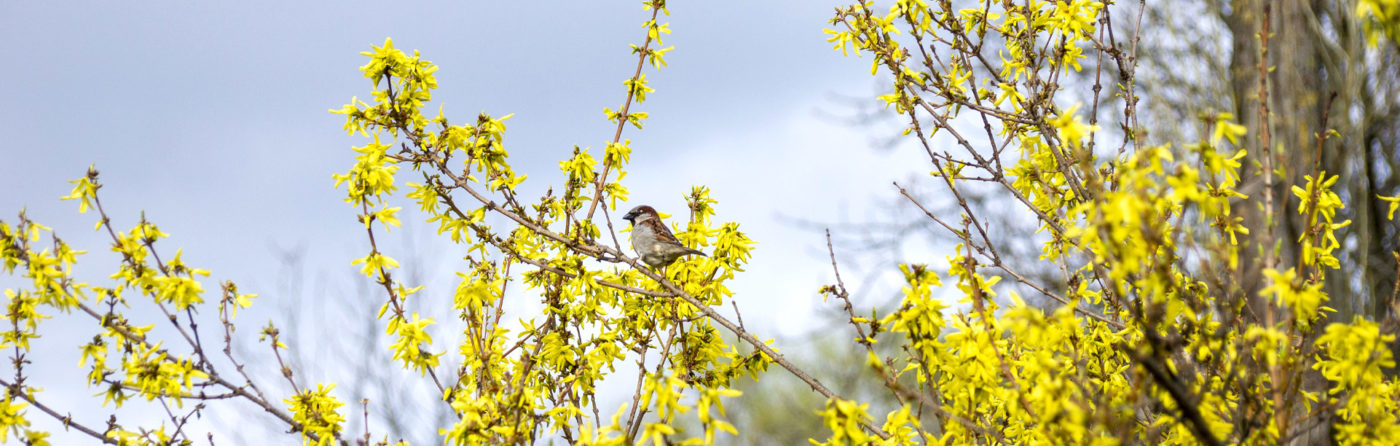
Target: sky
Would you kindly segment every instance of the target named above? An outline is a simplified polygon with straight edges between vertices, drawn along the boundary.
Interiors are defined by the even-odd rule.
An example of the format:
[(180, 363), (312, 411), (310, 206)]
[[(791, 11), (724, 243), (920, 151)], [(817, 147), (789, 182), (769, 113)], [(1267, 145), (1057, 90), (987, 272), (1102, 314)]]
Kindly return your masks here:
[[(307, 273), (351, 282), (349, 262), (368, 251), (362, 228), (330, 177), (354, 164), (351, 148), (366, 141), (343, 132), (344, 116), (330, 114), (354, 97), (369, 97), (370, 84), (357, 69), (367, 61), (361, 53), (391, 37), (398, 48), (417, 51), (440, 67), (433, 104), (459, 123), (480, 114), (511, 115), (505, 141), (513, 166), (537, 187), (560, 178), (557, 164), (577, 145), (599, 154), (614, 132), (602, 109), (617, 109), (636, 60), (627, 46), (644, 38), (642, 1), (598, 2), (416, 2), (387, 6), (382, 2), (0, 2), (0, 57), (8, 62), (0, 74), (0, 219), (13, 223), (20, 208), (78, 248), (88, 250), (75, 272), (85, 281), (104, 285), (116, 265), (106, 238), (91, 230), (98, 217), (59, 199), (91, 164), (101, 171), (103, 203), (117, 228), (130, 228), (143, 214), (171, 236), (164, 249), (181, 248), (186, 263), (214, 272), (204, 286), (214, 300), (218, 281), (231, 280), (260, 297), (250, 321), (291, 319), (278, 299), (337, 297), (277, 295), (282, 252), (300, 252)], [(872, 97), (877, 85), (867, 58), (841, 57), (821, 32), (837, 3), (806, 1), (672, 2), (667, 68), (645, 71), (654, 93), (632, 110), (650, 113), (643, 130), (625, 129), (634, 149), (626, 182), (635, 203), (684, 216), (684, 196), (694, 184), (710, 187), (721, 221), (736, 221), (759, 244), (747, 271), (732, 284), (747, 326), (764, 336), (798, 340), (817, 328), (818, 313), (835, 308), (815, 292), (832, 277), (822, 234), (791, 222), (861, 220), (898, 198), (890, 182), (927, 172), (926, 161), (912, 150), (876, 150), (871, 142), (889, 135), (836, 118), (854, 113), (845, 97)], [(76, 345), (91, 338), (95, 329), (59, 315), (43, 341), (56, 350), (35, 353), (46, 397), (76, 413), (101, 401), (80, 385)], [(450, 272), (455, 248), (426, 233), (438, 266)], [(381, 247), (391, 256), (414, 236), (404, 235)], [(916, 249), (912, 261), (935, 262), (932, 254)], [(22, 286), (17, 278), (0, 276), (0, 288)], [(419, 220), (410, 204), (399, 217)], [(256, 329), (240, 332), (252, 342)]]

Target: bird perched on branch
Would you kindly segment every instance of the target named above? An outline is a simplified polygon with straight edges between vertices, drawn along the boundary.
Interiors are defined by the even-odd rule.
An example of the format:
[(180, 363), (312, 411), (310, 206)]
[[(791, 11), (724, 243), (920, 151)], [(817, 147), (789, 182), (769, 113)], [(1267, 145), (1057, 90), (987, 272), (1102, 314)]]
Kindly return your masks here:
[(657, 212), (651, 206), (641, 205), (634, 208), (624, 215), (623, 219), (629, 221), (633, 227), (631, 233), (631, 245), (641, 260), (653, 269), (657, 269), (669, 265), (682, 256), (692, 254), (706, 256), (703, 252), (686, 247), (677, 239), (663, 222)]

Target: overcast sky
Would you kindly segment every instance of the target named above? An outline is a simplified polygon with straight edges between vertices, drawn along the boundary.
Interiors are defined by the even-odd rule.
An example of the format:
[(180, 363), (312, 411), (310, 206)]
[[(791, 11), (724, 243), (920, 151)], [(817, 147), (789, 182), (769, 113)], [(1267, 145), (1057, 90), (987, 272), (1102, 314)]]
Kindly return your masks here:
[[(92, 163), (102, 172), (104, 204), (118, 228), (130, 228), (142, 212), (173, 237), (164, 249), (183, 248), (186, 263), (214, 271), (204, 286), (214, 300), (218, 281), (234, 280), (244, 292), (260, 293), (259, 307), (278, 308), (276, 288), (279, 250), (304, 250), (307, 272), (345, 278), (350, 260), (366, 253), (364, 233), (330, 176), (353, 165), (352, 147), (365, 141), (342, 131), (344, 116), (330, 114), (354, 96), (369, 97), (370, 85), (357, 69), (367, 61), (359, 53), (392, 37), (397, 48), (416, 50), (440, 66), (435, 102), (457, 123), (483, 112), (498, 116), (513, 113), (504, 142), (516, 169), (537, 186), (560, 179), (557, 163), (577, 144), (598, 155), (614, 131), (601, 110), (618, 107), (636, 60), (627, 47), (644, 37), (642, 1), (572, 2), (448, 2), (390, 6), (383, 2), (0, 2), (0, 59), (0, 105), (0, 218), (13, 223), (20, 208), (90, 254), (79, 262), (81, 279), (103, 285), (115, 268), (106, 240), (91, 230), (96, 218), (59, 199)], [(781, 216), (821, 221), (858, 218), (894, 197), (890, 181), (930, 170), (915, 151), (877, 151), (868, 144), (878, 132), (841, 123), (828, 116), (852, 111), (832, 96), (869, 96), (875, 87), (867, 59), (844, 58), (827, 43), (822, 32), (837, 3), (804, 0), (672, 2), (669, 67), (646, 75), (656, 92), (634, 110), (650, 113), (645, 130), (626, 129), (634, 150), (627, 182), (633, 201), (684, 216), (683, 196), (694, 184), (711, 187), (721, 221), (737, 221), (759, 245), (749, 269), (733, 286), (747, 325), (766, 337), (806, 333), (822, 301), (815, 290), (830, 279), (821, 234), (796, 228)], [(68, 333), (42, 332), (60, 351), (49, 359), (72, 376), (66, 381), (41, 382), (47, 397), (75, 404), (97, 390), (78, 388), (77, 346), (97, 332), (88, 324)], [(460, 257), (451, 246), (436, 246), (449, 260)], [(0, 285), (12, 288), (21, 282), (4, 276)], [(286, 321), (286, 315), (262, 314), (257, 317)]]

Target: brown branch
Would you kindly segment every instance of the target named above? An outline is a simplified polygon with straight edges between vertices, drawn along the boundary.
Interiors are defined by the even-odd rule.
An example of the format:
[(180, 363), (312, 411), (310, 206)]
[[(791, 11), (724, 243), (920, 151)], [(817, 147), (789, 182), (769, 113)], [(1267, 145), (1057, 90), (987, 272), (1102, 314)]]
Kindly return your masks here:
[[(1133, 359), (1142, 364), (1156, 383), (1168, 392), (1173, 399), (1191, 431), (1201, 443), (1210, 446), (1217, 446), (1222, 445), (1221, 441), (1215, 438), (1208, 425), (1201, 414), (1198, 406), (1198, 400), (1179, 382), (1172, 377), (1170, 371), (1157, 359), (1139, 352), (1134, 348), (1129, 346)], [(1157, 336), (1149, 329), (1147, 335), (1155, 350), (1158, 342), (1152, 342), (1151, 339)]]
[[(987, 433), (982, 427), (967, 419), (946, 409), (940, 404), (921, 392), (913, 392), (900, 385), (891, 371), (882, 366), (877, 366), (877, 371), (884, 381), (886, 386), (902, 403), (910, 399), (918, 400), (922, 405), (930, 407), (939, 415), (958, 422), (971, 430), (985, 434)], [(828, 252), (831, 260), (833, 271), (837, 283), (826, 287), (822, 290), (829, 294), (836, 296), (843, 301), (843, 308), (847, 313), (849, 322), (856, 330), (859, 337), (857, 342), (863, 346), (869, 355), (878, 356), (873, 347), (873, 342), (866, 334), (864, 329), (857, 320), (849, 294), (840, 275), (836, 259), (829, 229), (826, 234)]]
[[(629, 112), (637, 87), (636, 83), (640, 78), (646, 57), (650, 54), (649, 46), (652, 41), (650, 28), (648, 29), (647, 36), (638, 54), (638, 61), (633, 75), (628, 82), (628, 89), (624, 103), (619, 111), (617, 126), (611, 144), (616, 144), (621, 139), (621, 135), (626, 123), (628, 123)], [(597, 180), (595, 193), (585, 219), (591, 221), (597, 206), (602, 197), (603, 191), (606, 185), (606, 180), (612, 165), (611, 160), (606, 154), (605, 148), (603, 169)], [(654, 23), (661, 9), (659, 2), (652, 2), (653, 11), (650, 23)]]
[[(1264, 204), (1266, 227), (1262, 235), (1264, 260), (1263, 268), (1267, 270), (1276, 268), (1278, 260), (1273, 249), (1273, 242), (1275, 222), (1274, 199), (1275, 186), (1273, 174), (1273, 160), (1269, 116), (1269, 77), (1268, 47), (1270, 36), (1271, 9), (1272, 3), (1261, 2), (1262, 11), (1258, 36), (1260, 51), (1257, 65), (1258, 75), (1258, 114), (1265, 181)], [(1269, 368), (1273, 405), (1275, 412), (1273, 417), (1276, 428), (1281, 436), (1287, 432), (1286, 418), (1288, 414), (1282, 410), (1283, 402), (1282, 370), (1278, 364), (1273, 364)], [(1271, 327), (1276, 324), (1276, 305), (1266, 299), (1264, 304), (1266, 324)]]
[(29, 392), (24, 391), (18, 383), (13, 383), (0, 379), (0, 385), (6, 388), (9, 395), (19, 397), (48, 415), (64, 424), (65, 429), (75, 429), (80, 432), (92, 437), (105, 444), (117, 445), (119, 443), (114, 439), (106, 437), (104, 433), (100, 433), (95, 430), (73, 420), (71, 415), (62, 415), (46, 405), (42, 403)]
[(629, 439), (634, 430), (632, 424), (636, 418), (639, 403), (646, 374), (646, 368), (645, 363), (646, 353), (649, 349), (651, 337), (655, 335), (655, 325), (653, 324), (649, 329), (649, 333), (640, 347), (638, 363), (638, 372), (636, 386), (632, 400), (630, 412), (627, 417), (628, 421), (628, 425), (624, 427), (624, 431), (628, 433)]

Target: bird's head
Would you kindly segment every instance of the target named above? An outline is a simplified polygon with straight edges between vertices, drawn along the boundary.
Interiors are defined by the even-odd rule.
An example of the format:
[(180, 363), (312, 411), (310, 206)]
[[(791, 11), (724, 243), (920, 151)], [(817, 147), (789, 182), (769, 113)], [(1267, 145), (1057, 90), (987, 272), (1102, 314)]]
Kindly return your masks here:
[(633, 208), (621, 218), (628, 221), (634, 225), (640, 221), (644, 221), (649, 218), (653, 218), (657, 216), (656, 211), (651, 207), (647, 205), (640, 205)]

